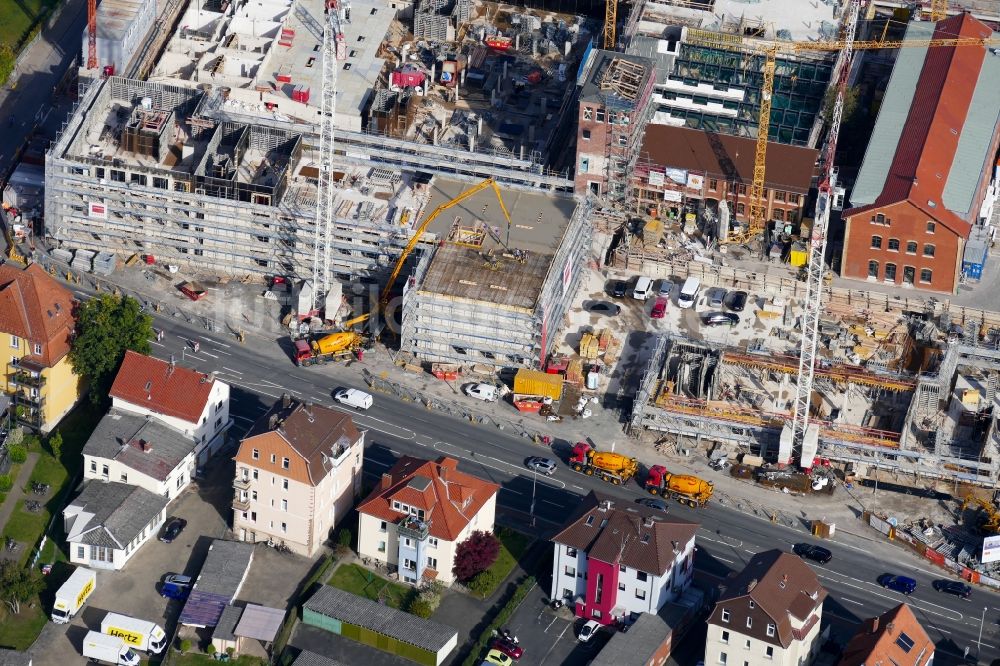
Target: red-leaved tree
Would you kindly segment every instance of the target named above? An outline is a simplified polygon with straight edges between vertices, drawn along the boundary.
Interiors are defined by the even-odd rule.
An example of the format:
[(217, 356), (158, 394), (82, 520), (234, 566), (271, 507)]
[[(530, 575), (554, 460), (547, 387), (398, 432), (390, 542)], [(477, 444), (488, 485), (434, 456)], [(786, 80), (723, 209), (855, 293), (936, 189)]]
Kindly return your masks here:
[(491, 533), (483, 531), (476, 531), (467, 539), (457, 545), (453, 569), (454, 574), (458, 580), (464, 582), (470, 580), (479, 573), (490, 567), (496, 560), (499, 554), (500, 544), (499, 540)]

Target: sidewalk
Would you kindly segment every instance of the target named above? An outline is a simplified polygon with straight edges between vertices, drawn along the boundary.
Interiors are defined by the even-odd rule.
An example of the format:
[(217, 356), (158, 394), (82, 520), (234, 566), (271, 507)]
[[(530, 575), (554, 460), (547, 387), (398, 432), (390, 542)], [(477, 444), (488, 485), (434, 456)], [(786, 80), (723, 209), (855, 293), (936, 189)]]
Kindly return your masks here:
[[(21, 465), (13, 486), (0, 510), (0, 533), (5, 528), (18, 503), (27, 497), (24, 488), (28, 483), (35, 466), (40, 456), (38, 452), (29, 452), (26, 462)], [(5, 557), (8, 552), (4, 544), (0, 544), (0, 557)], [(20, 549), (11, 554), (16, 557)], [(27, 544), (20, 544), (22, 548)]]

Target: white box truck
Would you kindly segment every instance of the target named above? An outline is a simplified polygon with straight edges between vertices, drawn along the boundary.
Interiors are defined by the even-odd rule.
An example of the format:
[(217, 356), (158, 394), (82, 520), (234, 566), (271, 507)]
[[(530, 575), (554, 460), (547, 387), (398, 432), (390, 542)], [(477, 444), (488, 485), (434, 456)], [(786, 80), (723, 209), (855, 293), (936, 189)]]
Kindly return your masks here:
[(162, 652), (166, 645), (166, 635), (162, 627), (153, 622), (148, 621), (116, 613), (108, 613), (101, 622), (101, 633), (123, 639), (129, 646), (142, 651), (155, 654)]
[(83, 567), (78, 567), (56, 593), (51, 619), (55, 624), (62, 624), (70, 622), (84, 604), (96, 587), (96, 576), (94, 571)]
[(110, 636), (94, 631), (89, 631), (83, 641), (82, 655), (94, 661), (117, 666), (137, 666), (140, 662), (139, 655), (128, 646), (123, 639), (114, 636)]

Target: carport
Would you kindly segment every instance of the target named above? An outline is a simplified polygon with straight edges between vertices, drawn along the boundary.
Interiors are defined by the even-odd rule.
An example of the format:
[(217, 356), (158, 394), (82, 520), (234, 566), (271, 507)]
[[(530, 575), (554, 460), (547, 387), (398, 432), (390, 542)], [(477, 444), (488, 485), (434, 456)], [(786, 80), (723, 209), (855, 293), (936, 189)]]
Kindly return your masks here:
[[(266, 657), (269, 647), (273, 642), (284, 620), (285, 612), (280, 609), (266, 607), (255, 604), (249, 604), (244, 608), (229, 605), (224, 609), (212, 635), (212, 643), (220, 653), (225, 652), (232, 647), (235, 654), (247, 654)], [(259, 640), (259, 644), (252, 643)]]

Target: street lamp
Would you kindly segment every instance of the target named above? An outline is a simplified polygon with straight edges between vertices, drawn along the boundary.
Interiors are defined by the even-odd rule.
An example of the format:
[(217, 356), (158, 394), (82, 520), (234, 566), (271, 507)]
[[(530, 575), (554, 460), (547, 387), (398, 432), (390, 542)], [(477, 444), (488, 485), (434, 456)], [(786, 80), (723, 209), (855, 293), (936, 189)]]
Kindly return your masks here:
[(977, 643), (977, 651), (976, 655), (977, 657), (977, 662), (981, 652), (981, 642), (986, 610), (987, 612), (987, 607), (984, 606), (983, 611), (981, 618), (981, 622), (979, 636)]
[(531, 520), (530, 524), (533, 528), (535, 525), (535, 496), (537, 481), (537, 468), (532, 467), (533, 474), (532, 495), (530, 507), (530, 516)]

